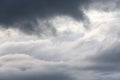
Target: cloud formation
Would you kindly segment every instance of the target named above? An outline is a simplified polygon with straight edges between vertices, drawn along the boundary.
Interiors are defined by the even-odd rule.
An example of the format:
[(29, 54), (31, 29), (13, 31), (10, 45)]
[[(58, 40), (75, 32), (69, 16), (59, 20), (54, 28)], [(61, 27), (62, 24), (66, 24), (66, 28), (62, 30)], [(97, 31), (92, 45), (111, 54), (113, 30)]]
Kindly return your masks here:
[[(119, 4), (119, 0), (91, 0), (93, 1), (92, 5), (88, 5), (92, 3), (87, 0), (62, 0), (58, 1), (54, 0), (33, 0), (13, 0), (9, 1), (9, 0), (4, 1), (2, 0), (0, 4), (0, 11), (3, 11), (0, 16), (0, 26), (1, 24), (0, 33), (0, 80), (119, 80), (120, 72), (120, 64), (119, 66), (120, 61), (119, 57), (120, 57), (119, 51), (120, 43), (120, 29), (119, 25), (120, 25), (119, 11), (116, 6)], [(84, 20), (86, 15), (87, 15), (91, 22), (91, 30), (86, 30), (84, 26), (80, 20)], [(26, 33), (31, 34), (55, 34), (57, 28), (58, 34), (55, 38), (50, 36), (43, 38), (33, 35), (27, 35), (21, 32), (22, 31)], [(84, 13), (84, 10), (88, 10)], [(75, 21), (79, 19), (80, 21)], [(21, 31), (16, 31), (20, 29)], [(89, 6), (89, 8), (85, 7)]]
[[(38, 30), (39, 30), (39, 33), (41, 33), (45, 31), (50, 30), (53, 32), (55, 32), (55, 28), (52, 26), (50, 26), (50, 23), (46, 21), (44, 24), (46, 25), (42, 25), (41, 26), (41, 22), (42, 21), (38, 22), (39, 19), (43, 20), (46, 19), (51, 18), (58, 15), (58, 16), (65, 15), (70, 16), (76, 19), (83, 20), (85, 19), (85, 15), (83, 10), (90, 2), (90, 0), (62, 0), (58, 1), (54, 0), (10, 0), (12, 1), (6, 0), (1, 0), (0, 3), (0, 24), (2, 27), (3, 28), (16, 28), (22, 30), (22, 31), (31, 34), (29, 33), (33, 33)], [(46, 26), (48, 26), (45, 29), (43, 28)], [(40, 22), (40, 27), (39, 25)]]
[[(20, 79), (25, 80), (72, 80), (75, 79), (71, 76), (73, 75), (67, 74), (67, 73), (63, 71), (66, 68), (61, 66), (64, 66), (64, 63), (60, 62), (48, 62), (36, 59), (31, 56), (24, 54), (11, 54), (9, 55), (1, 56), (0, 59), (0, 75), (1, 73), (0, 78), (2, 80), (22, 80)], [(7, 71), (12, 71), (12, 74), (11, 74)]]
[(120, 68), (119, 62), (120, 64), (120, 57), (119, 59), (120, 55), (120, 53), (119, 46), (120, 48), (120, 43), (118, 41), (114, 43), (105, 49), (102, 50), (102, 49), (100, 49), (101, 51), (96, 55), (95, 55), (91, 58), (88, 60), (92, 62), (90, 63), (94, 63), (90, 65), (85, 69), (89, 70), (98, 71), (103, 73), (112, 72), (119, 72), (120, 70), (119, 66)]

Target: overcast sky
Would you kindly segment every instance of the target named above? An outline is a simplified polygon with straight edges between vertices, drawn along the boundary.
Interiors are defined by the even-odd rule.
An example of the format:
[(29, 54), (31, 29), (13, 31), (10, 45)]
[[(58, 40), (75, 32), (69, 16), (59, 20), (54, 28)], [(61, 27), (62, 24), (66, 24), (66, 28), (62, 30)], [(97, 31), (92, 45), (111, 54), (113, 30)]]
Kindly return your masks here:
[(120, 80), (120, 40), (120, 0), (0, 0), (0, 80)]

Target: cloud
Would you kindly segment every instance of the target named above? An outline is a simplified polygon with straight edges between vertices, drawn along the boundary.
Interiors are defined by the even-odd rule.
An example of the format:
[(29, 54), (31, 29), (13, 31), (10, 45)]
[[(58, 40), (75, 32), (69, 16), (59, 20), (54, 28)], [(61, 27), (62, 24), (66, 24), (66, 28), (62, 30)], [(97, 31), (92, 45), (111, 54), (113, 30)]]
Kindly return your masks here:
[[(83, 9), (86, 6), (90, 3), (90, 0), (62, 0), (58, 1), (54, 0), (10, 0), (12, 1), (6, 0), (1, 0), (0, 3), (0, 24), (2, 28), (12, 28), (19, 29), (24, 32), (30, 34), (31, 34), (37, 31), (40, 33), (47, 33), (47, 30), (52, 31), (53, 33), (55, 32), (55, 28), (51, 25), (50, 24), (47, 20), (48, 19), (53, 17), (54, 16), (59, 15), (57, 16), (64, 15), (70, 16), (76, 19), (83, 20), (85, 19), (85, 15)], [(44, 24), (43, 24), (41, 20), (46, 20)], [(38, 21), (40, 18), (40, 22)], [(35, 34), (37, 34), (36, 32)], [(42, 24), (44, 25), (41, 25)]]
[(102, 11), (108, 12), (112, 11), (116, 11), (119, 10), (120, 5), (119, 7), (119, 5), (120, 1), (118, 0), (113, 0), (115, 1), (111, 0), (92, 0), (92, 2), (90, 8), (96, 9)]
[[(119, 49), (120, 45), (119, 38), (120, 31), (119, 24), (119, 17), (116, 18), (116, 11), (110, 12), (100, 10), (103, 4), (107, 3), (110, 6), (109, 2), (101, 0), (103, 2), (92, 3), (96, 4), (96, 8), (94, 5), (94, 9), (89, 11), (84, 14), (84, 10), (85, 6), (89, 6), (88, 0), (82, 1), (83, 0), (75, 1), (70, 0), (68, 5), (61, 6), (61, 4), (65, 4), (68, 0), (60, 1), (57, 2), (53, 0), (50, 1), (44, 0), (50, 4), (57, 4), (55, 5), (47, 5), (42, 8), (40, 4), (44, 3), (37, 3), (42, 1), (36, 1), (29, 0), (29, 4), (35, 6), (28, 6), (30, 5), (24, 6), (24, 5), (28, 4), (28, 0), (24, 1), (23, 0), (19, 1), (15, 0), (10, 1), (6, 0), (7, 1), (2, 1), (0, 6), (5, 6), (1, 4), (3, 3), (7, 4), (9, 9), (3, 9), (12, 14), (15, 8), (15, 13), (18, 13), (15, 17), (10, 13), (9, 16), (2, 16), (7, 18), (1, 18), (0, 24), (2, 25), (1, 27), (6, 29), (0, 30), (0, 80), (102, 80), (114, 80), (119, 79), (119, 74), (120, 68), (119, 61), (120, 63), (119, 54), (120, 50)], [(88, 15), (92, 21), (91, 30), (87, 31), (86, 30), (81, 22), (74, 20), (85, 20), (85, 14), (89, 14)], [(51, 34), (55, 34), (58, 29), (59, 34), (57, 37), (53, 37), (41, 38), (34, 35), (25, 35), (24, 33), (17, 31), (19, 29), (29, 34), (43, 34), (47, 34), (45, 33)], [(79, 13), (80, 17), (79, 18), (76, 11), (80, 11)], [(25, 9), (21, 9), (21, 3), (23, 8)], [(80, 1), (79, 5), (80, 6), (76, 5)], [(7, 13), (1, 15), (8, 15)], [(96, 3), (100, 3), (97, 6)], [(99, 5), (99, 9), (96, 9)], [(21, 11), (19, 15), (18, 11)], [(69, 10), (69, 5), (71, 5)], [(3, 11), (1, 7), (0, 10)], [(4, 23), (3, 19), (6, 21)], [(109, 75), (104, 74), (108, 73)], [(16, 9), (20, 8), (20, 10)], [(11, 28), (7, 30), (7, 28)], [(17, 30), (13, 30), (13, 28)], [(108, 7), (107, 5), (104, 6)], [(13, 11), (11, 12), (12, 8)], [(33, 11), (30, 10), (33, 9)], [(10, 17), (12, 15), (12, 18)], [(98, 0), (93, 0), (96, 1)]]
[[(64, 56), (65, 58), (65, 54), (67, 57), (67, 54), (64, 53), (68, 51), (67, 50), (61, 51), (61, 50), (63, 47), (64, 46), (64, 50), (66, 45), (61, 45), (55, 43), (50, 40), (28, 40), (30, 41), (25, 42), (27, 41), (19, 42), (14, 41), (16, 42), (9, 42), (1, 44), (0, 51), (0, 55), (12, 54), (10, 53), (14, 54), (19, 53), (19, 54), (24, 53), (30, 55), (39, 59), (45, 60), (48, 61), (61, 61), (65, 59)], [(56, 45), (59, 45), (59, 47), (56, 47)], [(70, 48), (65, 48), (68, 49)]]
[[(65, 70), (65, 69), (64, 65), (65, 66), (63, 62), (48, 62), (36, 59), (31, 56), (24, 54), (8, 54), (10, 55), (5, 55), (0, 57), (0, 79), (3, 80), (22, 80), (20, 79), (25, 80), (74, 80), (74, 76), (73, 78), (71, 74), (67, 74), (67, 71), (64, 72), (63, 70)], [(12, 72), (12, 73), (9, 72), (13, 71)]]
[(109, 63), (113, 64), (111, 63), (116, 64), (120, 62), (119, 58), (120, 56), (119, 52), (120, 52), (119, 48), (120, 46), (119, 42), (116, 42), (118, 43), (114, 43), (112, 46), (111, 44), (111, 47), (100, 52), (100, 54), (94, 59), (98, 62)]
[[(91, 71), (95, 73), (96, 74), (98, 73), (103, 75), (98, 75), (101, 76), (107, 77), (108, 75), (112, 78), (113, 77), (112, 74), (117, 73), (115, 74), (119, 74), (120, 69), (119, 66), (120, 68), (119, 62), (120, 64), (120, 58), (119, 60), (120, 54), (120, 48), (119, 50), (120, 44), (119, 32), (120, 30), (119, 23), (115, 21), (118, 21), (118, 18), (117, 20), (113, 20), (111, 23), (105, 24), (101, 26), (96, 30), (98, 30), (96, 34), (94, 30), (93, 31), (95, 34), (92, 34), (97, 36), (98, 37), (94, 40), (98, 39), (97, 41), (101, 41), (96, 43), (99, 45), (95, 45), (95, 52), (91, 53), (90, 54), (92, 55), (88, 55), (85, 59), (85, 63), (84, 61), (85, 65), (83, 66), (83, 70), (87, 71)], [(96, 42), (92, 40), (94, 42), (90, 44), (92, 45), (91, 46), (95, 44)], [(99, 37), (101, 39), (102, 37), (103, 36), (103, 40), (99, 40)], [(92, 37), (95, 38), (95, 36)], [(92, 49), (91, 49), (92, 51), (94, 50)], [(102, 36), (100, 36), (101, 34)]]
[(119, 60), (120, 54), (120, 49), (119, 51), (120, 43), (118, 42), (114, 42), (116, 43), (112, 43), (114, 44), (105, 49), (100, 51), (98, 54), (90, 59), (91, 63), (94, 63), (88, 67), (89, 70), (93, 70), (103, 72), (119, 72), (120, 70), (119, 66), (120, 68), (119, 62), (120, 64), (120, 58)]

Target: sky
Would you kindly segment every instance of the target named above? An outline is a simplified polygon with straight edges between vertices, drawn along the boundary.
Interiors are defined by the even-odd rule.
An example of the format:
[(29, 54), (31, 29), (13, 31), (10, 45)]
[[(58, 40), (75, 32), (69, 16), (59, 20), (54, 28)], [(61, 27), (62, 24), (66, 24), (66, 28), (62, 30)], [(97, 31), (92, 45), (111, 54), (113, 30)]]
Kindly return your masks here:
[(120, 78), (120, 49), (120, 25), (120, 0), (0, 0), (0, 80), (119, 80)]

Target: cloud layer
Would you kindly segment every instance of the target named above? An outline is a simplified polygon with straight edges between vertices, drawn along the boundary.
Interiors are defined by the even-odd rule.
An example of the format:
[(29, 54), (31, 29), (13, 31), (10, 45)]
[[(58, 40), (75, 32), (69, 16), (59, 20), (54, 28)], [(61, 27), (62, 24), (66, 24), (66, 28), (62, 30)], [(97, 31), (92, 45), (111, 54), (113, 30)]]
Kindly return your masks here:
[[(119, 5), (119, 0), (92, 0), (92, 2), (89, 0), (62, 0), (58, 1), (54, 0), (11, 0), (12, 1), (6, 0), (0, 2), (0, 42), (0, 80), (119, 80), (120, 72), (120, 64), (119, 66), (120, 61), (119, 56), (120, 58), (120, 49), (119, 51), (120, 43), (120, 17)], [(51, 36), (46, 36), (41, 38), (41, 37), (33, 35), (27, 35), (23, 33), (32, 34), (39, 34), (40, 36), (44, 34), (50, 35), (56, 34), (57, 31), (57, 37)], [(90, 25), (88, 24), (84, 24), (86, 20), (86, 15), (90, 21)], [(90, 28), (89, 30), (85, 28), (85, 25), (89, 26)]]
[[(47, 21), (43, 24), (45, 25), (40, 25), (42, 24), (41, 21), (37, 21), (40, 19), (42, 20), (51, 18), (55, 16), (61, 16), (63, 15), (70, 16), (76, 19), (83, 20), (85, 19), (85, 15), (83, 10), (90, 2), (90, 0), (62, 0), (58, 1), (54, 0), (10, 0), (12, 1), (6, 0), (1, 0), (0, 3), (0, 24), (2, 28), (14, 28), (22, 30), (24, 32), (31, 34), (38, 30), (39, 30), (39, 33), (41, 33), (45, 31), (47, 33), (46, 31), (50, 29), (53, 32), (55, 32), (54, 27), (49, 25), (51, 24)], [(45, 29), (43, 28), (46, 27)]]

